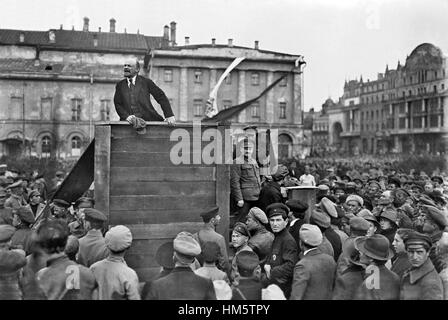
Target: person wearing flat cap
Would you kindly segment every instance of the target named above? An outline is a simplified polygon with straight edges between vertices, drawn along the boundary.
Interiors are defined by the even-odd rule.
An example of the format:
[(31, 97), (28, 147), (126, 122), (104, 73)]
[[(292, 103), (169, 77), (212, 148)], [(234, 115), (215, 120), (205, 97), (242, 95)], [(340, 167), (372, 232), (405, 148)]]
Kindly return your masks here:
[(366, 278), (361, 285), (356, 291), (354, 297), (355, 300), (398, 300), (400, 293), (400, 279), (398, 275), (388, 269), (385, 265), (387, 261), (391, 259), (394, 255), (393, 251), (390, 248), (389, 240), (383, 235), (378, 234), (368, 237), (360, 237), (355, 239), (355, 247), (360, 253), (360, 257), (359, 261), (366, 266)]
[(27, 203), (24, 198), (23, 195), (23, 191), (22, 182), (23, 181), (19, 180), (7, 186), (6, 190), (9, 190), (11, 194), (9, 198), (5, 201), (4, 206), (6, 208), (18, 209), (19, 208), (27, 205)]
[(13, 226), (17, 229), (13, 236), (11, 240), (13, 247), (21, 248), (25, 251), (27, 255), (31, 253), (30, 248), (30, 238), (32, 231), (30, 227), (34, 222), (34, 216), (31, 210), (26, 206), (16, 209), (13, 216)]
[(38, 242), (40, 246), (47, 255), (47, 266), (37, 272), (37, 281), (40, 289), (47, 300), (97, 300), (97, 289), (98, 285), (92, 272), (90, 269), (75, 262), (69, 259), (64, 251), (66, 247), (69, 234), (68, 226), (62, 220), (47, 220), (40, 224), (37, 230)]
[(400, 295), (400, 300), (442, 300), (444, 296), (442, 281), (439, 275), (429, 257), (430, 249), (432, 246), (432, 239), (427, 235), (415, 231), (409, 233), (405, 240), (405, 246), (411, 266), (411, 268), (405, 271), (401, 280)]
[[(230, 267), (227, 248), (226, 242), (224, 236), (216, 232), (216, 227), (220, 224), (221, 217), (219, 214), (219, 207), (214, 207), (201, 213), (201, 216), (204, 223), (203, 225), (197, 233), (193, 234), (194, 239), (200, 244), (201, 248), (203, 248), (203, 245), (207, 242), (215, 242), (219, 246), (220, 250), (218, 260), (219, 261), (218, 266), (219, 269), (229, 274), (230, 272)], [(202, 260), (202, 256), (198, 256), (198, 260)], [(201, 263), (204, 261), (198, 261)]]
[(73, 205), (74, 212), (74, 216), (75, 220), (69, 223), (70, 233), (74, 235), (78, 238), (84, 237), (87, 232), (84, 227), (84, 220), (85, 216), (84, 211), (87, 208), (94, 208), (95, 202), (93, 198), (85, 197), (79, 197)]
[(232, 246), (235, 250), (234, 256), (231, 263), (231, 272), (230, 277), (232, 284), (237, 285), (239, 280), (239, 275), (237, 269), (236, 258), (240, 252), (247, 251), (253, 251), (252, 248), (248, 245), (248, 241), (250, 237), (250, 233), (245, 224), (241, 223), (242, 222), (237, 222), (234, 227), (232, 233), (231, 238), (231, 242)]
[(86, 208), (84, 211), (84, 229), (87, 230), (87, 234), (79, 239), (79, 251), (77, 257), (77, 262), (87, 267), (89, 267), (96, 262), (107, 258), (109, 254), (109, 250), (106, 243), (106, 239), (103, 237), (102, 230), (107, 219), (105, 215), (97, 209), (91, 208)]
[(401, 183), (400, 178), (392, 176), (394, 177), (389, 177), (388, 182), (388, 184), (387, 189), (390, 190), (395, 190), (393, 189), (401, 188)]
[(261, 209), (257, 207), (252, 207), (249, 211), (246, 222), (246, 226), (249, 231), (250, 235), (249, 240), (247, 244), (258, 256), (261, 264), (265, 262), (266, 258), (271, 250), (272, 244), (274, 240), (274, 235), (264, 227), (268, 224), (268, 219), (265, 213)]
[(281, 188), (283, 184), (285, 178), (289, 172), (286, 166), (280, 164), (277, 168), (276, 172), (272, 174), (272, 181), (267, 181), (262, 187), (257, 205), (259, 208), (265, 212), (267, 207), (268, 206), (273, 203), (284, 203), (284, 198), (281, 192)]
[(357, 195), (349, 195), (346, 200), (346, 202), (347, 212), (352, 214), (355, 215), (363, 208), (364, 202), (363, 198)]
[(255, 148), (255, 140), (245, 137), (240, 143), (239, 147), (240, 155), (235, 160), (235, 164), (231, 165), (230, 180), (231, 197), (238, 209), (237, 221), (244, 222), (248, 212), (252, 207), (258, 204), (261, 188), (260, 169), (253, 155)]
[(326, 214), (330, 220), (330, 224), (327, 228), (327, 223), (323, 226), (319, 226), (324, 236), (330, 243), (332, 247), (335, 261), (337, 261), (342, 251), (342, 244), (340, 236), (336, 232), (331, 226), (331, 221), (338, 218), (338, 214), (335, 203), (326, 197), (321, 199), (321, 200), (318, 206), (322, 212)]
[(129, 228), (122, 225), (118, 225), (109, 229), (105, 236), (105, 241), (110, 254), (105, 259), (93, 263), (90, 267), (98, 284), (98, 296), (99, 300), (140, 300), (139, 287), (139, 280), (136, 272), (127, 265), (124, 259), (125, 252), (132, 246), (132, 234)]
[(19, 283), (21, 275), (21, 268), (26, 265), (25, 251), (18, 249), (11, 249), (11, 240), (16, 230), (13, 226), (6, 224), (1, 224), (0, 227), (0, 300), (22, 300), (23, 295)]
[(333, 258), (326, 254), (321, 252), (318, 247), (322, 242), (323, 236), (320, 230), (317, 226), (309, 224), (303, 224), (300, 230), (300, 248), (303, 253), (302, 258), (295, 265), (294, 270), (291, 295), (289, 300), (326, 300), (331, 299), (332, 295), (336, 264)]
[(392, 249), (392, 243), (394, 239), (396, 231), (398, 228), (398, 214), (396, 209), (392, 207), (387, 207), (380, 215), (378, 219), (380, 224), (380, 231), (379, 233), (383, 235), (388, 239)]
[(218, 269), (216, 265), (218, 261), (220, 250), (219, 246), (214, 242), (206, 242), (202, 250), (203, 266), (195, 270), (194, 269), (195, 274), (211, 280), (213, 281), (218, 280), (223, 280), (230, 283), (227, 273), (223, 271)]
[(350, 265), (350, 248), (354, 246), (354, 242), (356, 238), (362, 236), (366, 236), (368, 231), (370, 227), (370, 223), (363, 218), (356, 216), (349, 219), (350, 231), (349, 238), (343, 243), (342, 248), (342, 252), (337, 262), (337, 273), (338, 275), (342, 274), (345, 269)]
[(291, 286), (294, 266), (298, 259), (298, 250), (297, 245), (294, 239), (287, 229), (289, 209), (287, 206), (281, 203), (274, 203), (267, 207), (266, 212), (269, 218), (270, 227), (273, 232), (275, 237), (272, 246), (270, 254), (269, 254), (264, 267), (266, 273), (263, 279), (264, 285), (275, 284), (281, 288), (287, 298), (289, 297), (291, 290)]
[(173, 242), (175, 267), (170, 274), (162, 278), (156, 280), (150, 283), (147, 294), (143, 299), (150, 300), (216, 300), (216, 295), (213, 283), (210, 279), (204, 278), (195, 274), (191, 268), (190, 265), (201, 252), (201, 247), (198, 242), (194, 239), (191, 233), (183, 231), (176, 236)]
[(260, 260), (255, 252), (247, 251), (243, 251), (238, 255), (236, 259), (237, 269), (239, 276), (239, 282), (237, 286), (233, 286), (232, 300), (261, 300), (262, 285), (258, 277), (256, 276), (255, 271), (259, 268)]
[(289, 220), (289, 231), (295, 240), (299, 249), (299, 241), (300, 243), (299, 232), (301, 227), (305, 222), (304, 218), (307, 210), (308, 210), (308, 205), (304, 202), (297, 199), (291, 199), (285, 202), (290, 211)]

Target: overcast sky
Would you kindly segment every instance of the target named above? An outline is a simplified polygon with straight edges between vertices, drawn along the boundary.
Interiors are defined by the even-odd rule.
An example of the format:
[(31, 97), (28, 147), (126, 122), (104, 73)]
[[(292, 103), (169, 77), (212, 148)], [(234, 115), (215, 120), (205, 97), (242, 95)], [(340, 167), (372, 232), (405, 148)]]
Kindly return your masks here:
[(306, 62), (304, 91), (305, 111), (312, 107), (319, 109), (328, 96), (336, 100), (342, 95), (344, 80), (358, 78), (362, 74), (364, 80), (377, 78), (377, 72), (384, 72), (386, 64), (395, 69), (399, 59), (404, 64), (407, 55), (419, 44), (429, 42), (441, 48), (444, 54), (448, 55), (448, 0), (258, 0), (67, 0), (2, 0), (2, 9), (0, 13), (0, 29), (46, 30), (64, 25), (64, 29), (82, 29), (83, 17), (90, 17), (90, 30), (109, 30), (109, 18), (115, 17), (117, 32), (137, 33), (138, 28), (144, 35), (162, 35), (164, 25), (173, 21), (177, 22), (177, 43), (184, 44), (184, 36), (190, 36), (190, 44), (210, 43), (212, 38), (217, 38), (217, 43), (224, 44), (232, 37), (235, 45), (252, 47), (255, 39), (260, 41), (260, 49), (303, 55)]

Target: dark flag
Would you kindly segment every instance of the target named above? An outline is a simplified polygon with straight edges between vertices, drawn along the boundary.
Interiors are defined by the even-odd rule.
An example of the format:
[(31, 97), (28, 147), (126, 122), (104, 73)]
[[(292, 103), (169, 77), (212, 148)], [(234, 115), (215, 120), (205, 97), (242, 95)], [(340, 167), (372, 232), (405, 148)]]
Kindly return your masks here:
[(207, 118), (207, 117), (202, 120), (204, 122), (219, 122), (224, 121), (229, 119), (233, 116), (238, 114), (251, 104), (255, 102), (263, 96), (269, 91), (278, 83), (284, 78), (288, 75), (286, 73), (283, 75), (271, 84), (266, 88), (256, 97), (250, 100), (238, 105), (230, 107), (230, 108), (223, 110), (222, 110), (217, 114), (211, 118)]

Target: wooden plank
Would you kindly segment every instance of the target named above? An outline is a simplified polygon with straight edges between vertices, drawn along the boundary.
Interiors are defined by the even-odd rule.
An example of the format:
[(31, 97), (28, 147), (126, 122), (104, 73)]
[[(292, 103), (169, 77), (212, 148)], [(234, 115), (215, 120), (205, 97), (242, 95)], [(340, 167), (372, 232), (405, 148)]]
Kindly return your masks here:
[(164, 224), (132, 225), (126, 225), (132, 231), (133, 239), (137, 240), (146, 239), (173, 239), (179, 232), (184, 231), (194, 233), (198, 231), (203, 224), (202, 222), (174, 222), (172, 223)]
[(110, 210), (110, 214), (109, 223), (114, 225), (121, 224), (159, 224), (170, 223), (174, 221), (195, 222), (200, 222), (203, 220), (200, 216), (201, 210), (191, 210), (189, 207), (184, 209), (174, 210), (168, 210), (164, 209), (158, 210), (150, 209), (152, 210)]
[(177, 163), (173, 163), (170, 157), (170, 153), (151, 153), (129, 152), (115, 152), (111, 154), (111, 158), (110, 167), (162, 167), (187, 167), (191, 165), (198, 165), (206, 167), (216, 166), (213, 164), (205, 164), (202, 160), (199, 153), (199, 157), (198, 161), (193, 162), (194, 158), (194, 154), (191, 154), (183, 160), (179, 159), (179, 161), (176, 156)]
[[(124, 137), (113, 137), (111, 145), (111, 152), (134, 152), (136, 151), (148, 153), (156, 152), (169, 153), (174, 147), (180, 143), (181, 139), (173, 141), (169, 139), (163, 138), (159, 138), (150, 136), (146, 138)], [(201, 143), (196, 146), (201, 148), (197, 150), (202, 152), (203, 148), (213, 142), (207, 141), (201, 141)], [(193, 152), (193, 145), (192, 141), (186, 141), (190, 144), (184, 146), (185, 150), (190, 150), (188, 151)]]
[(110, 196), (110, 209), (115, 210), (131, 210), (154, 209), (165, 209), (169, 210), (174, 209), (191, 208), (189, 209), (195, 208), (199, 209), (204, 208), (208, 208), (215, 205), (216, 194), (207, 194), (209, 195), (195, 196), (178, 196), (174, 195), (166, 196), (149, 195), (129, 196)]
[(117, 180), (124, 181), (168, 181), (189, 181), (193, 182), (200, 181), (216, 181), (216, 168), (212, 167), (192, 166), (158, 167), (152, 167), (132, 168), (131, 170), (127, 167), (113, 167), (110, 178), (112, 182)]
[(109, 217), (110, 185), (110, 144), (111, 126), (95, 126), (95, 169), (94, 173), (95, 189), (95, 207)]
[(117, 195), (158, 195), (162, 196), (167, 195), (190, 196), (208, 195), (215, 187), (215, 182), (211, 181), (207, 182), (203, 181), (197, 182), (180, 181), (176, 182), (159, 182), (155, 183), (154, 181), (137, 181), (133, 182), (117, 180), (111, 180), (110, 196)]

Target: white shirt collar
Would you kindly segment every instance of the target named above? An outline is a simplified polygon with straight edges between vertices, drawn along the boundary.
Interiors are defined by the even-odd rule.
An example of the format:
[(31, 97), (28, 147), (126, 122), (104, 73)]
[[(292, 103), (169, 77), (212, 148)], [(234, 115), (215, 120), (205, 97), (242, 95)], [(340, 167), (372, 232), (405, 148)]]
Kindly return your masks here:
[(135, 85), (136, 77), (137, 76), (132, 77), (131, 79), (129, 78), (127, 78), (127, 82), (129, 88), (130, 85), (130, 81), (132, 81), (133, 85)]

